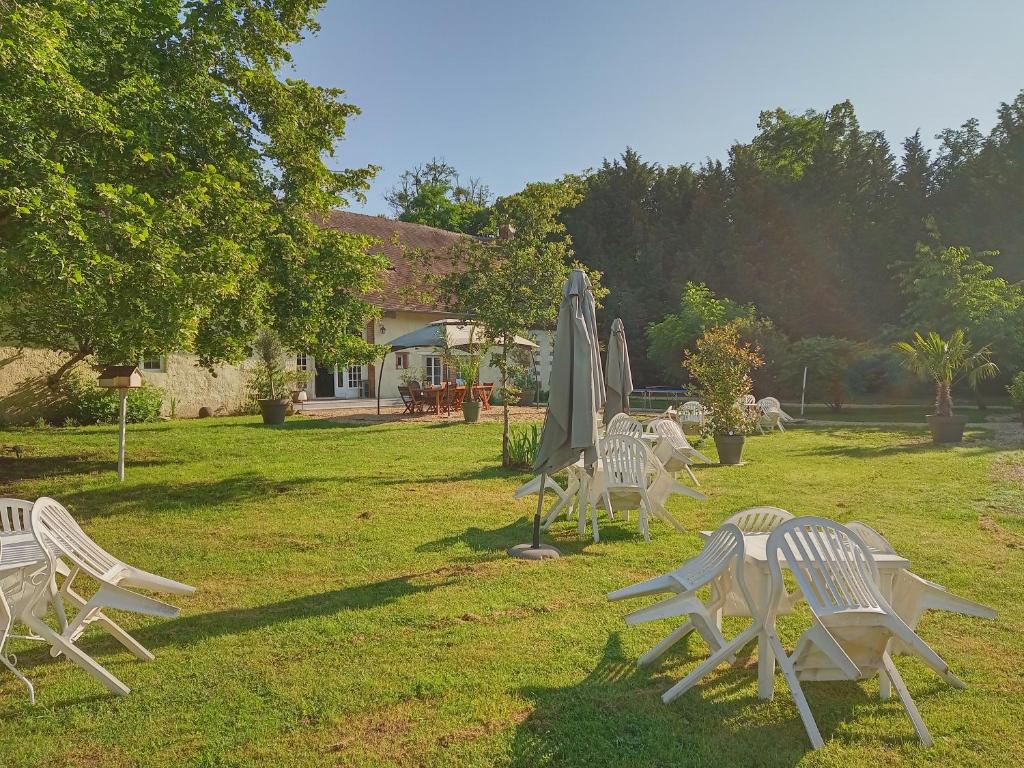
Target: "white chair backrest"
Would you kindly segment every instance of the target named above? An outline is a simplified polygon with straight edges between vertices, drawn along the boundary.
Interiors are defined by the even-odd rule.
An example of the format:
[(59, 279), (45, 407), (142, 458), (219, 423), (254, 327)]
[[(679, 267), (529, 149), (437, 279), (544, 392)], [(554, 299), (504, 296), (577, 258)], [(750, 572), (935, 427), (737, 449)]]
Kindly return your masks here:
[(626, 435), (640, 439), (643, 433), (643, 426), (638, 420), (624, 413), (619, 413), (614, 416), (607, 425), (606, 431), (606, 435)]
[(31, 513), (33, 506), (33, 502), (15, 498), (0, 498), (0, 535), (26, 532), (31, 530)]
[(753, 405), (757, 402), (755, 397), (751, 393), (743, 396), (739, 402), (743, 405)]
[(773, 586), (772, 611), (779, 604), (784, 588), (780, 558), (784, 558), (812, 611), (818, 618), (850, 610), (878, 609), (887, 606), (878, 589), (878, 570), (871, 553), (855, 533), (838, 523), (821, 517), (799, 517), (782, 523), (771, 534), (766, 545), (766, 554), (771, 572)]
[(777, 398), (771, 397), (764, 397), (756, 403), (763, 408), (761, 409), (781, 410), (781, 403)]
[[(730, 524), (723, 524), (710, 536), (701, 552), (669, 575), (681, 585), (685, 591), (691, 591), (707, 584), (731, 565), (741, 570), (744, 557), (744, 545), (742, 532), (735, 526)], [(737, 580), (743, 585), (742, 577)]]
[(873, 554), (896, 554), (896, 551), (889, 541), (877, 531), (866, 524), (859, 521), (851, 521), (845, 525), (850, 530), (854, 532), (869, 549)]
[(690, 401), (680, 406), (678, 410), (677, 417), (681, 420), (690, 423), (698, 423), (702, 421), (704, 417), (704, 409), (702, 405), (695, 401)]
[(745, 509), (735, 513), (725, 520), (725, 524), (732, 524), (739, 528), (742, 532), (750, 534), (759, 533), (770, 533), (784, 522), (795, 518), (792, 514), (780, 508), (771, 506), (760, 506)]
[(94, 578), (101, 578), (123, 563), (94, 542), (78, 525), (65, 507), (52, 498), (42, 497), (36, 501), (33, 510), (33, 523), (47, 549), (56, 548), (62, 555)]
[(682, 450), (691, 447), (681, 427), (674, 421), (668, 419), (660, 418), (652, 421), (648, 423), (648, 428), (650, 432), (669, 442), (674, 448)]
[(656, 462), (648, 447), (640, 440), (620, 433), (606, 437), (602, 443), (603, 457), (603, 467), (608, 488), (646, 488), (648, 477), (652, 470), (651, 462)]

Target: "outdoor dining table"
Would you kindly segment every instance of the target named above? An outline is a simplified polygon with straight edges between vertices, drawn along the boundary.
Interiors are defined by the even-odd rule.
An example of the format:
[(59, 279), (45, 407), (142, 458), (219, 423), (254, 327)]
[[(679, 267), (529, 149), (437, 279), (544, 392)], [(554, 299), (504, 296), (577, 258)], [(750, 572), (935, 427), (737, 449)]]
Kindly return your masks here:
[(429, 400), (431, 397), (433, 400), (433, 413), (440, 415), (442, 408), (442, 398), (447, 388), (443, 386), (431, 387), (424, 387), (420, 389), (420, 394)]
[[(752, 595), (762, 612), (766, 613), (772, 590), (771, 577), (766, 549), (769, 533), (744, 533), (745, 571)], [(775, 656), (768, 640), (769, 627), (765, 626), (759, 634), (758, 641), (758, 696), (763, 699), (772, 699), (774, 694)], [(896, 575), (903, 569), (909, 568), (911, 562), (898, 554), (871, 553), (879, 571), (879, 587), (886, 600), (891, 600)], [(700, 535), (707, 540), (714, 531), (701, 531)], [(788, 567), (786, 560), (780, 557), (782, 567)], [(721, 614), (720, 610), (717, 618), (720, 624)]]

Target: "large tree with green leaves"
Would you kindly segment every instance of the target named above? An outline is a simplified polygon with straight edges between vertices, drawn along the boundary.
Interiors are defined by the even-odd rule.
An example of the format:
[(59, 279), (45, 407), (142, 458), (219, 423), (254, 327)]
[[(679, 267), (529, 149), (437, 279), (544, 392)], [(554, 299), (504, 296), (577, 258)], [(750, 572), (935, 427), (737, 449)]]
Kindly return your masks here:
[(481, 233), (486, 225), (489, 211), (490, 195), (488, 187), (475, 178), (463, 181), (455, 168), (446, 162), (437, 158), (402, 173), (396, 185), (384, 195), (399, 220), (427, 225), (450, 231), (475, 235)]
[[(573, 253), (570, 240), (561, 221), (563, 211), (579, 202), (580, 196), (578, 180), (568, 179), (557, 183), (532, 183), (519, 193), (498, 199), (483, 238), (463, 238), (452, 250), (452, 271), (433, 280), (439, 302), (451, 310), (466, 315), (481, 324), (488, 339), (497, 344), (516, 335), (525, 335), (531, 330), (553, 326), (561, 299), (561, 290), (572, 265)], [(502, 463), (509, 466), (509, 395), (519, 362), (511, 346), (499, 346), (493, 361), (500, 373), (503, 393)], [(603, 295), (596, 272), (591, 274), (596, 297)]]
[(292, 46), (317, 28), (313, 18), (323, 0), (106, 0), (0, 0), (0, 332), (8, 343), (55, 348), (69, 354), (63, 369), (91, 356), (108, 361), (130, 361), (144, 352), (192, 351), (206, 364), (240, 360), (258, 328), (271, 327), (292, 347), (308, 349), (327, 359), (364, 360), (373, 352), (359, 335), (371, 307), (361, 298), (374, 283), (382, 262), (367, 253), (368, 240), (321, 228), (316, 220), (351, 197), (359, 198), (376, 169), (332, 170), (326, 162), (358, 108), (344, 101), (342, 91), (279, 76)]

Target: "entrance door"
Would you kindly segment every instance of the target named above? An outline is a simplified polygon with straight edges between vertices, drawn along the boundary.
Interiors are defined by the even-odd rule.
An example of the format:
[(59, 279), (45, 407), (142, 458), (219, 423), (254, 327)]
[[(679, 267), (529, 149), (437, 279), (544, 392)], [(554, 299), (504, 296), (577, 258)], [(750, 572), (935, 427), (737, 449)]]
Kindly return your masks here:
[(338, 368), (338, 396), (344, 398), (358, 398), (364, 396), (364, 370), (363, 366), (348, 365)]
[(335, 368), (333, 365), (327, 366), (317, 363), (314, 384), (316, 397), (335, 397)]

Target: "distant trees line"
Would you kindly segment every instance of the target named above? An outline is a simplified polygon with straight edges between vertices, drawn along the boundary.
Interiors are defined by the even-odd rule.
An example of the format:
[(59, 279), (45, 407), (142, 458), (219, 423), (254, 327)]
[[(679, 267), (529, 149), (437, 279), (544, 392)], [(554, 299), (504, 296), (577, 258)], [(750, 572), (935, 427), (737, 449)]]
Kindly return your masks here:
[[(897, 154), (881, 131), (862, 130), (850, 101), (824, 111), (793, 114), (780, 109), (761, 114), (753, 141), (733, 144), (725, 161), (709, 160), (700, 165), (662, 165), (644, 159), (632, 149), (571, 181), (582, 186), (582, 202), (562, 214), (578, 260), (600, 273), (608, 293), (601, 311), (602, 326), (621, 316), (626, 325), (636, 381), (647, 383), (680, 381), (682, 348), (697, 337), (693, 303), (727, 302), (711, 311), (760, 318), (752, 330), (761, 336), (770, 359), (773, 345), (789, 359), (793, 343), (812, 338), (803, 351), (848, 357), (876, 378), (892, 361), (864, 359), (864, 349), (882, 348), (914, 331), (965, 329), (977, 344), (990, 344), (1004, 374), (1024, 367), (1024, 301), (1018, 281), (1024, 279), (1024, 91), (999, 107), (995, 128), (983, 136), (976, 118), (940, 133), (935, 151), (926, 149), (919, 132), (905, 139)], [(449, 167), (452, 182), (449, 203), (471, 234), (487, 204), (486, 189), (475, 182), (470, 196)], [(396, 210), (400, 217), (432, 223), (412, 209)], [(415, 197), (421, 205), (439, 190)], [(770, 363), (759, 375), (772, 376)]]

